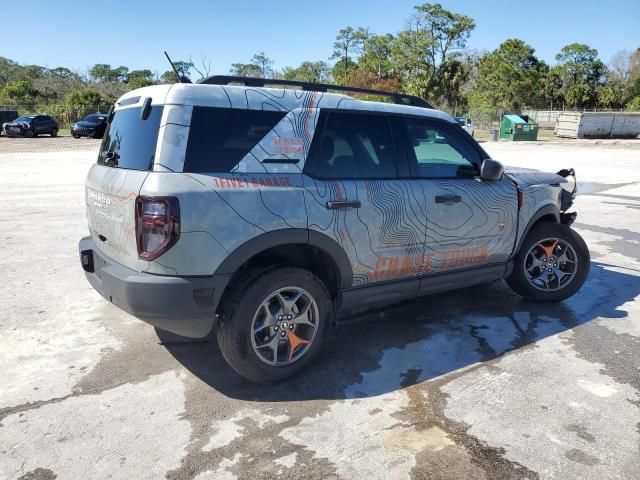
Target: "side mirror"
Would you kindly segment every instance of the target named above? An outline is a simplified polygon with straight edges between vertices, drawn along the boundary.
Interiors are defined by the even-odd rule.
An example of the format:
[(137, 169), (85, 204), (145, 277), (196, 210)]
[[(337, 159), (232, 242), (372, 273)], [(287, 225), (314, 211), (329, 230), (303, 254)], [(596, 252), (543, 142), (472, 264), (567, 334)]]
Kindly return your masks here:
[(480, 176), (482, 180), (491, 181), (495, 181), (500, 180), (503, 176), (504, 172), (504, 168), (502, 164), (496, 160), (490, 159), (485, 159), (481, 166), (481, 171)]

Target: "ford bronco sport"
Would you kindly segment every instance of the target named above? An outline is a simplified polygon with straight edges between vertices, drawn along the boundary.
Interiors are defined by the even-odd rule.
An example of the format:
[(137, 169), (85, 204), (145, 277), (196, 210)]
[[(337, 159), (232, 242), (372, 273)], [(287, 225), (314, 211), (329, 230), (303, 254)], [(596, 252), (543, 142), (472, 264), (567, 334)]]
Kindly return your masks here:
[(294, 374), (313, 361), (329, 335), (339, 311), (387, 303), (504, 278), (515, 292), (536, 302), (563, 301), (580, 289), (588, 273), (591, 258), (583, 239), (569, 227), (576, 214), (568, 212), (575, 192), (573, 171), (550, 173), (521, 169), (503, 169), (451, 117), (410, 96), (384, 93), (396, 103), (365, 101), (334, 91), (340, 87), (270, 80), (211, 77), (198, 84), (178, 84), (146, 87), (124, 94), (113, 107), (96, 164), (91, 167), (85, 184), (89, 236), (80, 241), (81, 262), (89, 281), (102, 296), (120, 308), (162, 330), (187, 337), (204, 338), (213, 330), (225, 359), (238, 373), (255, 382), (272, 383)]

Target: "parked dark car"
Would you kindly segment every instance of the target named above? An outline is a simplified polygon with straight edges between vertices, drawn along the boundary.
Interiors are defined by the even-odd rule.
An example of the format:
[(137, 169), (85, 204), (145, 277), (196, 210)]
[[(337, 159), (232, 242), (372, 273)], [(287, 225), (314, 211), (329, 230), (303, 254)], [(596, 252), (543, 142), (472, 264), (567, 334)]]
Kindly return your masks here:
[(3, 124), (3, 130), (7, 136), (14, 136), (35, 137), (41, 134), (48, 134), (53, 137), (57, 136), (59, 129), (57, 121), (49, 115), (22, 115), (11, 122)]
[(91, 114), (86, 116), (81, 120), (72, 124), (71, 129), (71, 133), (74, 138), (86, 137), (103, 138), (107, 124), (108, 114)]

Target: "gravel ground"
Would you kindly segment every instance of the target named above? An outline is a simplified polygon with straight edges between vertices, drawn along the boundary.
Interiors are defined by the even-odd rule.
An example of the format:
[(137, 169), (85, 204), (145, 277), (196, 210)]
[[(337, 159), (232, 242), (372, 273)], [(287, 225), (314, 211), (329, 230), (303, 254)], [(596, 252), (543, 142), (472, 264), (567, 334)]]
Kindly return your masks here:
[(101, 140), (83, 137), (78, 139), (71, 137), (60, 137), (40, 136), (33, 138), (14, 137), (10, 138), (3, 135), (0, 138), (0, 154), (9, 153), (59, 152), (98, 150)]
[(493, 157), (507, 164), (553, 170), (576, 167), (582, 193), (576, 201), (577, 229), (591, 247), (592, 263), (589, 279), (580, 293), (562, 304), (542, 305), (520, 300), (501, 282), (425, 298), (353, 316), (339, 327), (325, 354), (301, 377), (273, 387), (257, 386), (244, 381), (228, 370), (214, 343), (161, 343), (152, 328), (109, 305), (86, 282), (77, 257), (77, 240), (87, 232), (82, 193), (84, 177), (96, 154), (96, 140), (50, 139), (21, 140), (0, 138), (2, 244), (0, 296), (0, 479), (242, 479), (273, 478), (320, 479), (640, 479), (640, 143), (553, 142), (484, 144)]

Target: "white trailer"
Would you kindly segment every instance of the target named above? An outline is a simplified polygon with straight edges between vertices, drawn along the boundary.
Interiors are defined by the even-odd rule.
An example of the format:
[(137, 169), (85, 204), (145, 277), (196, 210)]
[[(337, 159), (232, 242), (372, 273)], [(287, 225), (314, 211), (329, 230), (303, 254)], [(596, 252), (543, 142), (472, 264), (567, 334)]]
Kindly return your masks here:
[(555, 128), (555, 135), (560, 137), (573, 138), (637, 138), (640, 134), (640, 112), (562, 112), (558, 117)]

